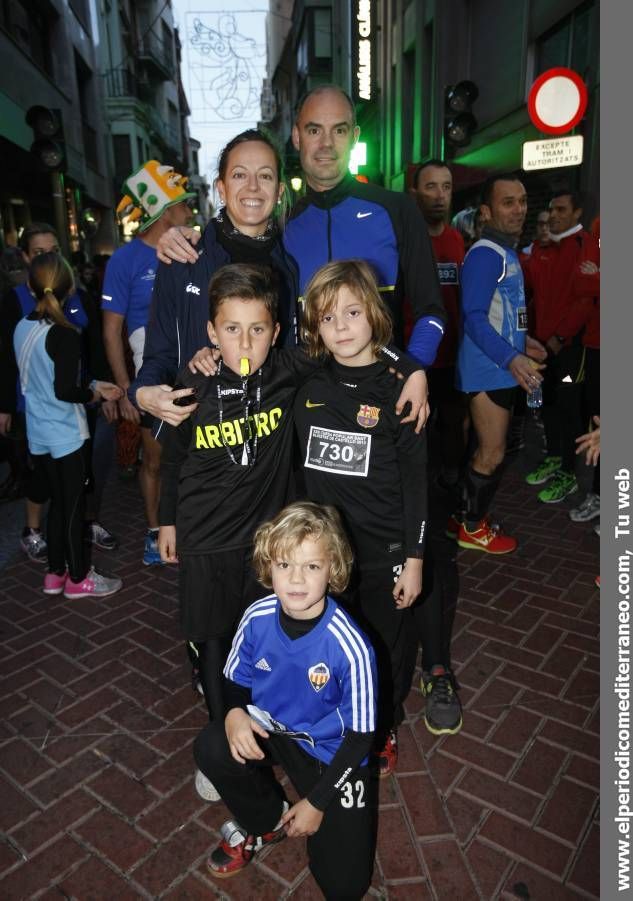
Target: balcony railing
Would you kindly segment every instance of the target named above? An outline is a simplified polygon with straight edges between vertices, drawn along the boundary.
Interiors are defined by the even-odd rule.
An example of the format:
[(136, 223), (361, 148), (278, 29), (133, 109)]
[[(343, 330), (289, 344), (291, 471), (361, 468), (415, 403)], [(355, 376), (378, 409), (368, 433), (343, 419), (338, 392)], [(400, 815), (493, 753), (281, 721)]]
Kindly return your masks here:
[(167, 123), (163, 117), (159, 114), (153, 106), (147, 106), (146, 110), (150, 123), (151, 127), (159, 141), (160, 141), (168, 148), (176, 151), (180, 157), (181, 152), (181, 137), (179, 129)]
[(150, 29), (142, 38), (139, 44), (137, 52), (138, 59), (147, 65), (152, 67), (158, 76), (164, 80), (170, 80), (174, 78), (174, 61), (172, 44), (165, 41), (152, 31)]
[(132, 97), (139, 98), (139, 85), (136, 76), (125, 67), (108, 70), (105, 74), (106, 95), (110, 98)]

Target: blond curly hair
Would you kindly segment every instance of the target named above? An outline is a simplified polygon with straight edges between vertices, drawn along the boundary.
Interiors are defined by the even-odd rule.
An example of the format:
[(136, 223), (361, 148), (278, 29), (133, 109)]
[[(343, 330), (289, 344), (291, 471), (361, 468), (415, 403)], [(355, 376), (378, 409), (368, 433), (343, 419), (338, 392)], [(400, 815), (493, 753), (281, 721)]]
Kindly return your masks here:
[(272, 520), (261, 525), (255, 533), (253, 563), (257, 578), (265, 587), (272, 588), (272, 563), (290, 553), (306, 539), (316, 541), (323, 539), (330, 557), (329, 588), (335, 594), (339, 594), (347, 587), (353, 563), (353, 553), (339, 514), (334, 507), (322, 505), (307, 501), (292, 503), (282, 509)]

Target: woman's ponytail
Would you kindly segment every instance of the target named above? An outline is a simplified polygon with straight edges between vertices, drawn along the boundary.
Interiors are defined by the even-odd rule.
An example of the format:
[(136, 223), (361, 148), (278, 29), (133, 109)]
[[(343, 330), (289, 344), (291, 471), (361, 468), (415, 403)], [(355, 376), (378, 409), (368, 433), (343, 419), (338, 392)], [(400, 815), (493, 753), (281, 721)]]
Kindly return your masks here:
[(74, 288), (74, 282), (72, 270), (68, 263), (60, 254), (51, 252), (37, 255), (30, 264), (28, 281), (37, 301), (35, 311), (37, 318), (46, 318), (63, 327), (75, 328), (66, 318), (62, 309), (63, 304)]

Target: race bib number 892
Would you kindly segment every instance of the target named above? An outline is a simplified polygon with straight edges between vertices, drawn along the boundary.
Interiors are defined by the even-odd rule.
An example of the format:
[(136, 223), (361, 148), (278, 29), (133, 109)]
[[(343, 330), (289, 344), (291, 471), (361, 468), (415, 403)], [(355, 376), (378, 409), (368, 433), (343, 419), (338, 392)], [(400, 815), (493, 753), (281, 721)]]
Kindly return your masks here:
[(310, 468), (346, 475), (366, 477), (368, 472), (371, 446), (371, 435), (367, 434), (325, 429), (319, 427), (311, 426), (309, 435), (304, 466)]

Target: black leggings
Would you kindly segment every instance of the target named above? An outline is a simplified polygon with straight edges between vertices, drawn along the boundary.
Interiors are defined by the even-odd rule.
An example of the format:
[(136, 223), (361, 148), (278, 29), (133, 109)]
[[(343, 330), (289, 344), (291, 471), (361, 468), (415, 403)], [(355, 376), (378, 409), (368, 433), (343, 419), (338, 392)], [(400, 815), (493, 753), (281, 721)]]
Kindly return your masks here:
[[(273, 830), (282, 814), (284, 795), (272, 769), (272, 764), (279, 764), (285, 771), (300, 797), (305, 797), (319, 780), (326, 765), (310, 755), (291, 739), (273, 735), (267, 740), (257, 739), (267, 757), (261, 761), (248, 760), (242, 765), (231, 756), (223, 720), (210, 723), (199, 735), (194, 742), (194, 756), (197, 766), (213, 783), (234, 818), (251, 835), (261, 835)], [(364, 897), (370, 885), (374, 865), (377, 801), (377, 780), (370, 779), (368, 767), (360, 767), (351, 773), (346, 773), (347, 778), (326, 808), (320, 828), (306, 840), (310, 869), (327, 901), (358, 901)]]
[(566, 472), (573, 474), (575, 469), (575, 440), (582, 432), (582, 402), (585, 373), (585, 348), (576, 344), (569, 347), (562, 348), (558, 355), (548, 358), (543, 384), (543, 414), (548, 456), (562, 456), (561, 468)]
[(49, 571), (62, 575), (67, 567), (71, 581), (80, 582), (86, 577), (88, 567), (84, 544), (85, 487), (89, 476), (89, 442), (85, 441), (81, 447), (72, 453), (56, 459), (49, 454), (34, 456), (36, 468), (41, 467), (46, 476), (51, 501), (48, 514), (47, 529), (48, 557)]
[(189, 657), (192, 664), (198, 671), (210, 720), (222, 720), (224, 715), (224, 702), (222, 690), (223, 680), (223, 670), (231, 645), (231, 636), (225, 636), (217, 638), (208, 639), (204, 642), (187, 642), (187, 649)]

